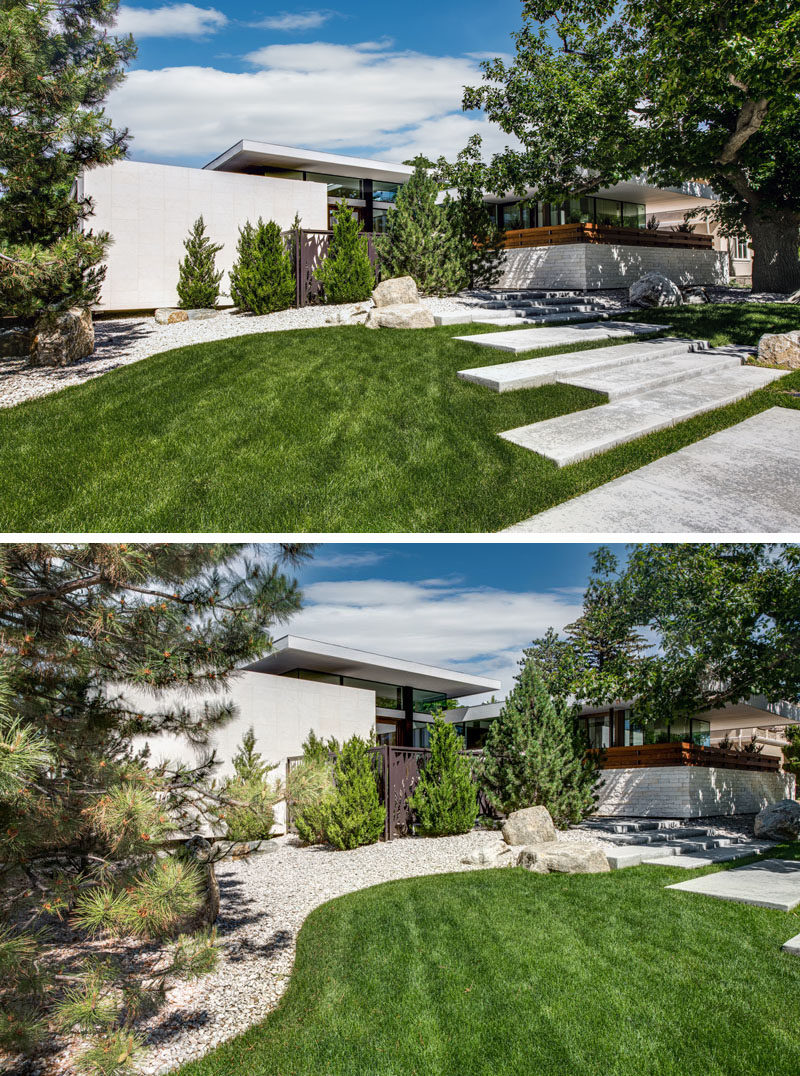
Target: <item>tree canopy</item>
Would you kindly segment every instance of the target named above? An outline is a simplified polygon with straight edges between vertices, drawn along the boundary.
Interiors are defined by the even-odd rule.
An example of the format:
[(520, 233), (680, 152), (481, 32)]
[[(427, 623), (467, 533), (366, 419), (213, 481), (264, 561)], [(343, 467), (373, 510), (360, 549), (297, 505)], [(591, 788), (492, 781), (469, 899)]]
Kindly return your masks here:
[(664, 187), (705, 180), (721, 199), (713, 212), (727, 234), (750, 234), (754, 248), (753, 285), (756, 290), (791, 291), (800, 286), (800, 139), (800, 10), (788, 0), (624, 0), (524, 0), (522, 29), (514, 35), (517, 53), (510, 62), (498, 59), (484, 63), (484, 84), (465, 90), (464, 109), (484, 108), (489, 119), (520, 141), (521, 149), (507, 149), (494, 157), (491, 168), (492, 190), (524, 192), (532, 186), (544, 200), (562, 200), (569, 192), (576, 196), (634, 177)]

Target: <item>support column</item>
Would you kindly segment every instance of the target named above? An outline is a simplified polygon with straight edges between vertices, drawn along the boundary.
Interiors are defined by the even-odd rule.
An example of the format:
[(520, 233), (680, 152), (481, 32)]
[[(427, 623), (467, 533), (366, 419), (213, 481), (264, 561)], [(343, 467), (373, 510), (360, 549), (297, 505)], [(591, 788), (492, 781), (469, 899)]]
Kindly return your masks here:
[(401, 731), (400, 737), (401, 741), (401, 746), (413, 747), (413, 689), (409, 687), (402, 687), (402, 706), (404, 713), (404, 720), (400, 727)]

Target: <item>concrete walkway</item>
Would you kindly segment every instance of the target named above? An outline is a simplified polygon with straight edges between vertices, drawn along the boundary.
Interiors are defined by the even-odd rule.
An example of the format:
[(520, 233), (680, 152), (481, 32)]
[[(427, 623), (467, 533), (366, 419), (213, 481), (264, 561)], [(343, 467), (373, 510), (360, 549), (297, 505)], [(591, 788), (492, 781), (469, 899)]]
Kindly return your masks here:
[(712, 874), (668, 886), (666, 888), (703, 894), (721, 899), (790, 912), (800, 904), (800, 862), (787, 860), (769, 859), (754, 864)]
[(699, 532), (728, 533), (797, 531), (800, 527), (800, 410), (773, 407), (732, 427), (686, 447), (578, 497), (539, 514), (508, 529), (505, 533), (676, 533)]
[(582, 324), (564, 325), (532, 329), (513, 329), (508, 332), (460, 336), (453, 339), (487, 348), (517, 354), (536, 349), (600, 340), (650, 335), (666, 331), (671, 326), (634, 322), (622, 322), (589, 320)]

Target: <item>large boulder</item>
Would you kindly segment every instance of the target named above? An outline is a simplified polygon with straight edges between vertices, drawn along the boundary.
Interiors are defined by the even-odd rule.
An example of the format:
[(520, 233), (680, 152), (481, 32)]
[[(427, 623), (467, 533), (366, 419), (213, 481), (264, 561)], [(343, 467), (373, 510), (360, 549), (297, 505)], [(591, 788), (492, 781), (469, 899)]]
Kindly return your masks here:
[(90, 311), (82, 308), (73, 308), (68, 311), (43, 315), (36, 321), (30, 355), (31, 364), (37, 366), (64, 366), (69, 365), (89, 356), (93, 353), (95, 345), (94, 327)]
[(517, 861), (519, 866), (536, 873), (601, 873), (610, 871), (610, 867), (604, 851), (596, 844), (563, 841), (555, 844), (550, 842), (526, 845), (520, 852)]
[(154, 318), (157, 324), (170, 324), (187, 321), (188, 319), (188, 314), (187, 310), (175, 308), (157, 308), (154, 313)]
[(661, 273), (655, 272), (649, 272), (629, 287), (629, 300), (632, 304), (642, 307), (659, 307), (680, 305), (683, 301), (680, 289), (672, 280)]
[(380, 282), (372, 292), (372, 297), (376, 307), (383, 307), (408, 304), (419, 305), (419, 293), (414, 279), (409, 276), (388, 279)]
[(761, 810), (754, 820), (754, 836), (770, 840), (785, 840), (794, 841), (800, 837), (800, 803), (794, 800), (787, 799), (769, 805)]
[(761, 336), (758, 347), (758, 357), (760, 361), (776, 366), (791, 369), (800, 369), (800, 331), (795, 331), (779, 334), (766, 334)]
[(427, 307), (419, 304), (407, 304), (403, 303), (389, 306), (375, 307), (369, 313), (365, 322), (366, 328), (395, 328), (400, 329), (431, 328), (435, 326), (433, 314)]
[(502, 832), (505, 842), (510, 845), (528, 845), (546, 842), (555, 842), (557, 838), (557, 833), (551, 817), (547, 809), (543, 806), (534, 806), (510, 813), (503, 825)]

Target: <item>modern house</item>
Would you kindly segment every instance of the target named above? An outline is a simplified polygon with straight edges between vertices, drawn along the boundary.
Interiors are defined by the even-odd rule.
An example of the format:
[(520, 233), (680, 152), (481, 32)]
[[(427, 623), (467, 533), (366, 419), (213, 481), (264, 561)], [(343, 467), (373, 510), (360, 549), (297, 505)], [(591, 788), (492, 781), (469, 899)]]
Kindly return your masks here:
[[(374, 735), (378, 743), (399, 746), (425, 746), (432, 711), (447, 701), (498, 692), (501, 683), (497, 680), (292, 635), (275, 640), (271, 653), (237, 673), (225, 693), (236, 705), (239, 715), (215, 733), (212, 745), (220, 761), (222, 775), (230, 771), (230, 763), (244, 732), (252, 725), (260, 753), (273, 763), (285, 763), (286, 758), (302, 754), (302, 743), (312, 729), (318, 736), (342, 741), (355, 734), (367, 738)], [(179, 737), (157, 737), (149, 741), (152, 758), (184, 757), (188, 747)]]
[[(795, 777), (780, 770), (786, 725), (800, 723), (800, 705), (785, 702), (771, 703), (759, 695), (742, 702), (652, 728), (644, 728), (635, 721), (635, 702), (619, 700), (607, 707), (583, 706), (577, 719), (589, 746), (601, 752), (602, 780), (597, 811), (599, 815), (690, 817), (755, 813), (768, 803), (795, 796)], [(492, 721), (498, 717), (503, 703), (487, 703), (448, 710), (445, 716), (462, 732), (467, 748), (481, 747)]]
[[(287, 231), (298, 217), (304, 230), (327, 232), (334, 205), (344, 197), (369, 233), (382, 232), (400, 187), (413, 172), (406, 165), (243, 140), (200, 168), (123, 161), (84, 172), (77, 183), (76, 195), (90, 198), (95, 210), (89, 226), (111, 233), (112, 240), (99, 310), (146, 310), (175, 303), (178, 268), (189, 227), (202, 214), (212, 240), (223, 245), (216, 264), (225, 271), (221, 289), (228, 290), (227, 274), (234, 261), (239, 227), (248, 220), (272, 219)], [(502, 227), (506, 229), (506, 266), (501, 286), (587, 290), (626, 286), (650, 269), (660, 269), (683, 284), (715, 284), (728, 282), (728, 259), (713, 236), (645, 227), (650, 216), (661, 213), (685, 213), (699, 204), (713, 206), (713, 192), (678, 189), (667, 191), (632, 180), (556, 206), (537, 202), (533, 190), (524, 199), (486, 196)]]

